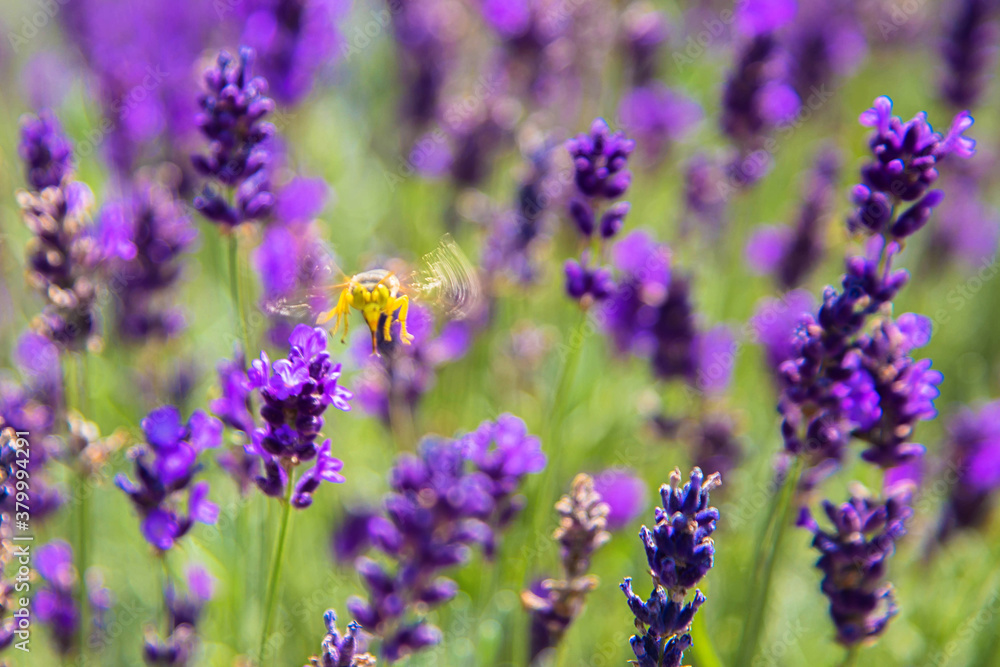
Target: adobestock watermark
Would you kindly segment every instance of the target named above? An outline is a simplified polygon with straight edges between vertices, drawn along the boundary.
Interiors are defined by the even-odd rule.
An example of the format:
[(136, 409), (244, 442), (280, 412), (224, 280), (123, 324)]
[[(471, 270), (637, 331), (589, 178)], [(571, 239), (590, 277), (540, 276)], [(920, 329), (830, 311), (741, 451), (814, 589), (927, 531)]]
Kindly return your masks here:
[(735, 32), (734, 24), (738, 14), (742, 7), (747, 4), (748, 0), (737, 0), (732, 9), (722, 9), (717, 16), (705, 19), (701, 23), (702, 29), (688, 35), (682, 48), (673, 50), (670, 57), (679, 73), (691, 66), (699, 59), (720, 39), (731, 38)]

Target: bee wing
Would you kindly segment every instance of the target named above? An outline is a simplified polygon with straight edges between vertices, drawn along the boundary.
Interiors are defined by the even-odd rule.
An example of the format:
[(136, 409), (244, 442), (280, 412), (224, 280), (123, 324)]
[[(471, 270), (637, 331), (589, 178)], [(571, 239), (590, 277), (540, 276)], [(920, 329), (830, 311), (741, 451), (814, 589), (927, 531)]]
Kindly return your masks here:
[(441, 240), (437, 248), (423, 257), (420, 267), (409, 283), (411, 287), (420, 293), (421, 298), (439, 304), (448, 316), (457, 319), (467, 317), (477, 309), (482, 297), (482, 289), (478, 273), (464, 253), (451, 236), (446, 234)]
[(346, 283), (346, 276), (339, 267), (331, 249), (326, 244), (318, 244), (308, 251), (296, 267), (295, 282), (296, 287), (284, 293), (265, 298), (260, 308), (269, 315), (297, 318), (314, 317), (329, 307), (336, 298), (336, 291)]

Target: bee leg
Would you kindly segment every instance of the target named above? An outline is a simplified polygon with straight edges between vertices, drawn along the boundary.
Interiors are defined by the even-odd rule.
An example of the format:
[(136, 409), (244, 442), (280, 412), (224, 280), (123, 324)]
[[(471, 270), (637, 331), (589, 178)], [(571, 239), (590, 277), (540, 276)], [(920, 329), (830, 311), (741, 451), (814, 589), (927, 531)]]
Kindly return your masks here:
[(385, 318), (385, 322), (383, 328), (383, 337), (387, 342), (391, 342), (391, 334), (390, 329), (392, 322), (392, 310), (388, 310), (388, 313)]
[(413, 339), (412, 335), (408, 333), (407, 328), (408, 305), (409, 301), (407, 294), (392, 299), (389, 305), (390, 312), (394, 310), (399, 309), (398, 319), (400, 323), (400, 338), (404, 344), (410, 344)]

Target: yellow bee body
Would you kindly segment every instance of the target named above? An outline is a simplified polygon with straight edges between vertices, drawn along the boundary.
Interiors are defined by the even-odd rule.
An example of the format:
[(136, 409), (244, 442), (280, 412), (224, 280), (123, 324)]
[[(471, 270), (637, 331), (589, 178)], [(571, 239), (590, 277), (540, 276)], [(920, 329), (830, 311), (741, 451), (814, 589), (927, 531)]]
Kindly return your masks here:
[(405, 344), (410, 344), (413, 337), (407, 330), (407, 320), (409, 300), (407, 296), (400, 293), (401, 285), (399, 279), (391, 272), (381, 269), (376, 269), (354, 275), (344, 284), (336, 305), (332, 310), (322, 313), (317, 320), (320, 325), (336, 317), (333, 333), (337, 332), (342, 320), (344, 325), (342, 340), (346, 340), (349, 326), (349, 312), (352, 307), (361, 312), (371, 331), (373, 354), (377, 354), (377, 337), (379, 318), (384, 314), (383, 338), (387, 341), (391, 341), (390, 329), (394, 314), (398, 310), (396, 318), (400, 323), (400, 339)]

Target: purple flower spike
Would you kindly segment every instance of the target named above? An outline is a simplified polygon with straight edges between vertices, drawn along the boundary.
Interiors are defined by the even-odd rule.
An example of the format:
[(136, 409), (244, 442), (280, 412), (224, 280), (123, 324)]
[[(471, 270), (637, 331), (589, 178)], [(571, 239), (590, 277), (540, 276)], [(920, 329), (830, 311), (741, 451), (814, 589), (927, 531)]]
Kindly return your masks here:
[(80, 621), (80, 613), (75, 596), (75, 589), (79, 584), (73, 562), (73, 553), (68, 543), (61, 541), (54, 541), (39, 548), (35, 556), (34, 564), (42, 580), (32, 603), (32, 612), (43, 624), (49, 626), (57, 651), (65, 656), (73, 650)]
[(718, 472), (705, 478), (699, 468), (694, 468), (687, 483), (681, 488), (681, 472), (677, 468), (671, 475), (669, 485), (663, 485), (660, 490), (663, 506), (655, 509), (656, 523), (651, 531), (644, 525), (640, 531), (653, 581), (653, 591), (645, 602), (632, 591), (632, 578), (626, 578), (620, 586), (636, 619), (635, 624), (638, 632), (630, 641), (635, 657), (634, 663), (642, 667), (680, 666), (684, 651), (692, 645), (688, 632), (696, 611), (707, 600), (700, 590), (696, 590), (692, 601), (684, 602), (689, 589), (704, 577), (713, 565), (715, 549), (711, 536), (719, 516), (718, 510), (708, 504), (710, 491), (722, 483)]
[(259, 393), (263, 403), (260, 413), (265, 425), (254, 430), (252, 436), (252, 450), (264, 462), (264, 474), (256, 479), (257, 484), (267, 495), (280, 496), (284, 491), (286, 480), (285, 467), (320, 458), (315, 467), (304, 475), (296, 496), (296, 506), (302, 508), (311, 504), (311, 495), (321, 480), (342, 481), (336, 473), (340, 462), (329, 455), (328, 440), (318, 447), (316, 441), (324, 425), (323, 415), (330, 404), (343, 411), (350, 410), (351, 392), (338, 384), (342, 366), (333, 363), (327, 350), (327, 334), (325, 330), (301, 324), (295, 327), (289, 338), (289, 355), (270, 364), (267, 355), (262, 352), (260, 358), (251, 363), (246, 379), (248, 388)]
[(374, 667), (376, 663), (375, 657), (365, 652), (366, 640), (361, 627), (357, 622), (350, 622), (347, 627), (347, 634), (341, 635), (336, 624), (336, 615), (333, 609), (325, 611), (324, 617), (327, 633), (322, 641), (320, 653), (310, 659), (310, 664), (319, 667)]
[(884, 504), (867, 498), (853, 497), (839, 508), (827, 500), (823, 505), (825, 512), (833, 524), (833, 531), (822, 531), (806, 507), (802, 511), (798, 524), (814, 533), (813, 546), (822, 553), (816, 567), (824, 573), (821, 588), (830, 601), (830, 613), (837, 631), (837, 641), (847, 646), (853, 646), (882, 633), (897, 610), (891, 585), (884, 581), (887, 563), (894, 550), (896, 541), (905, 534), (905, 523), (912, 514), (907, 492), (901, 491), (888, 497)]
[[(859, 123), (875, 130), (869, 142), (873, 159), (861, 169), (862, 182), (853, 190), (852, 199), (858, 207), (848, 220), (850, 231), (884, 235), (890, 238), (905, 238), (925, 225), (933, 208), (940, 203), (942, 195), (938, 192), (927, 192), (938, 177), (938, 164), (950, 155), (967, 158), (975, 153), (975, 141), (964, 137), (964, 132), (974, 123), (967, 111), (957, 114), (948, 133), (943, 137), (933, 129), (922, 112), (906, 123), (892, 113), (892, 100), (884, 95), (875, 99), (873, 107), (860, 114)], [(899, 210), (903, 202), (916, 202), (903, 212)]]
[(941, 94), (953, 107), (959, 109), (973, 107), (980, 99), (996, 56), (996, 46), (1000, 31), (997, 19), (997, 6), (989, 0), (952, 0), (949, 19), (942, 48), (945, 71), (941, 81)]
[(628, 159), (636, 145), (621, 132), (612, 133), (605, 120), (599, 117), (593, 123), (589, 134), (581, 134), (567, 141), (566, 146), (573, 160), (575, 172), (574, 177), (577, 188), (582, 195), (589, 198), (617, 199), (628, 189), (631, 180), (631, 173), (627, 170)]
[[(114, 481), (130, 498), (142, 518), (141, 529), (145, 539), (158, 549), (166, 551), (190, 530), (194, 522), (214, 523), (218, 515), (218, 507), (207, 500), (209, 487), (207, 482), (193, 483), (194, 476), (202, 468), (197, 456), (206, 449), (221, 445), (222, 423), (197, 410), (185, 425), (181, 421), (179, 410), (171, 406), (164, 406), (153, 411), (141, 421), (148, 447), (136, 447), (129, 453), (135, 462), (137, 484), (121, 473)], [(188, 490), (187, 514), (180, 513), (181, 500), (184, 490)], [(151, 449), (153, 460), (148, 461)]]
[(274, 102), (266, 96), (267, 80), (252, 75), (253, 49), (243, 47), (237, 60), (225, 51), (219, 53), (216, 66), (205, 73), (205, 92), (199, 100), (202, 112), (197, 121), (202, 133), (210, 143), (208, 155), (194, 155), (192, 160), (196, 170), (225, 188), (235, 192), (234, 203), (230, 204), (220, 193), (208, 186), (195, 201), (195, 207), (210, 220), (232, 227), (246, 221), (267, 218), (276, 200), (271, 190), (269, 169), (272, 158), (270, 142), (275, 128), (262, 120), (274, 110)]
[(26, 179), (33, 190), (40, 191), (46, 188), (60, 185), (65, 177), (72, 172), (72, 145), (66, 137), (57, 118), (49, 110), (43, 110), (36, 116), (26, 115), (21, 120), (21, 141), (18, 147), (19, 155), (24, 163)]

